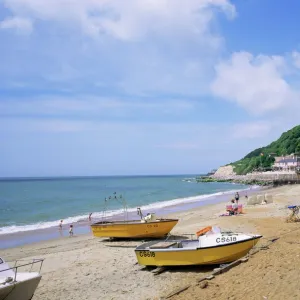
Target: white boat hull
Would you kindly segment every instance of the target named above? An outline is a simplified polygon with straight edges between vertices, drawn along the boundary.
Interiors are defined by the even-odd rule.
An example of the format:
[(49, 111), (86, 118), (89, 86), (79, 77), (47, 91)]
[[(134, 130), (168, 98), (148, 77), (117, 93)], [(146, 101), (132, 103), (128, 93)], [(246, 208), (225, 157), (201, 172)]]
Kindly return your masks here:
[(9, 283), (5, 285), (0, 285), (0, 300), (31, 300), (37, 287), (40, 281), (42, 276), (41, 275), (37, 275), (27, 280), (18, 281), (14, 283)]

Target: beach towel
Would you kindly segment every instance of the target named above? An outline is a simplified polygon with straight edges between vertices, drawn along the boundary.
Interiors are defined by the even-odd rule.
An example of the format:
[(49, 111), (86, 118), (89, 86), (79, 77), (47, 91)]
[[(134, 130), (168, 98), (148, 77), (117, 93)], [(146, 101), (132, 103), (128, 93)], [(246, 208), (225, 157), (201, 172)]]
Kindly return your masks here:
[[(244, 205), (240, 204), (238, 206), (238, 213), (241, 214), (243, 213), (243, 206)], [(226, 211), (232, 211), (233, 210), (232, 205), (227, 205), (226, 207)]]
[(239, 213), (243, 213), (243, 208), (242, 204), (239, 204), (238, 207), (238, 211)]
[(226, 207), (226, 211), (229, 211), (233, 209), (232, 206), (233, 205), (227, 205)]
[(225, 213), (220, 215), (219, 216), (219, 217), (230, 216), (243, 216), (243, 214), (233, 214), (231, 215), (227, 213)]
[(226, 214), (222, 214), (218, 216), (220, 217), (227, 216), (231, 216), (231, 215), (224, 213)]

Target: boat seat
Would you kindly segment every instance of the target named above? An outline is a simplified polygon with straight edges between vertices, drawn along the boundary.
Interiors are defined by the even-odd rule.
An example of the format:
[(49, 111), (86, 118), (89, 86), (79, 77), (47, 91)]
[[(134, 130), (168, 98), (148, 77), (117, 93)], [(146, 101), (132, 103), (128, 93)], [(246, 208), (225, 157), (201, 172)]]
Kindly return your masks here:
[[(159, 242), (151, 246), (148, 247), (151, 249), (159, 249), (172, 248), (170, 247), (176, 248), (180, 248), (178, 246), (179, 242)], [(172, 246), (174, 246), (176, 247), (174, 247)], [(177, 247), (176, 246), (177, 245)]]
[(293, 210), (294, 209), (298, 207), (295, 205), (290, 205), (292, 206), (288, 206), (288, 208)]

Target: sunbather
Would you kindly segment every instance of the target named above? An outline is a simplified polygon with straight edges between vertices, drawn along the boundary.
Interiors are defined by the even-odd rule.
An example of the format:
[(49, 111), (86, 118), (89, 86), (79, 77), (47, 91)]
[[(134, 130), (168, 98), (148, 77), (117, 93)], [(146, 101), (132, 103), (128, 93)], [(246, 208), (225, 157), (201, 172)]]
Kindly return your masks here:
[(234, 215), (238, 214), (238, 202), (237, 204), (238, 201), (231, 200), (233, 201), (232, 207), (233, 211), (233, 214), (236, 214)]
[(230, 215), (234, 215), (235, 214), (234, 207), (235, 201), (233, 198), (231, 201), (231, 205), (226, 209), (229, 214)]

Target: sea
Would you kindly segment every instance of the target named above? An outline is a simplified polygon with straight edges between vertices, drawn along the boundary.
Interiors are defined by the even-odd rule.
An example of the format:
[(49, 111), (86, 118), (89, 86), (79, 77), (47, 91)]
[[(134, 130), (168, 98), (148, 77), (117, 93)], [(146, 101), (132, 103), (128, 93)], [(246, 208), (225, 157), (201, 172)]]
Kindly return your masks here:
[(197, 183), (195, 175), (174, 175), (170, 176), (121, 176), (99, 177), (41, 178), (3, 179), (0, 182), (0, 241), (4, 240), (6, 235), (25, 232), (29, 233), (37, 230), (46, 229), (58, 226), (60, 220), (63, 220), (63, 224), (76, 224), (88, 219), (88, 215), (92, 213), (93, 220), (123, 215), (124, 208), (135, 217), (136, 208), (140, 207), (144, 212), (154, 212), (158, 215), (167, 212), (173, 212), (215, 202), (227, 201), (235, 191), (247, 190), (250, 186), (228, 183)]

